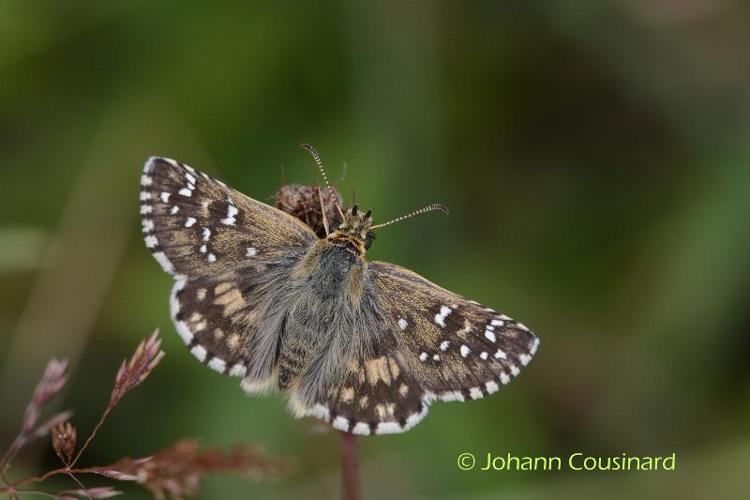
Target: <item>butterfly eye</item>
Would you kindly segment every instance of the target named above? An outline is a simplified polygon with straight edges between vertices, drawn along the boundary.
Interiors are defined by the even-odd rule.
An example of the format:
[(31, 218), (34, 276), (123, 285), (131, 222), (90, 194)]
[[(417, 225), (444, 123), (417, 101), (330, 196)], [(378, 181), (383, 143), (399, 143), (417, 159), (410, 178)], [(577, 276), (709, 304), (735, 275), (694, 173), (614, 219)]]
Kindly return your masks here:
[(367, 251), (370, 247), (372, 243), (375, 238), (375, 233), (373, 232), (368, 232), (365, 239), (364, 246)]

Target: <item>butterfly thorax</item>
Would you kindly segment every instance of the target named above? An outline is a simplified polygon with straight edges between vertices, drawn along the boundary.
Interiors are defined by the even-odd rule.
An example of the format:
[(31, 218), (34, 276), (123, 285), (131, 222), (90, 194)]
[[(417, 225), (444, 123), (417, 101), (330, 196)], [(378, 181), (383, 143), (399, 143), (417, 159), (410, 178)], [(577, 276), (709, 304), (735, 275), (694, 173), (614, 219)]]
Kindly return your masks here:
[(327, 238), (330, 243), (348, 249), (358, 256), (363, 256), (374, 238), (374, 234), (370, 229), (373, 223), (370, 210), (363, 214), (359, 212), (357, 206), (355, 205), (344, 214), (343, 220)]

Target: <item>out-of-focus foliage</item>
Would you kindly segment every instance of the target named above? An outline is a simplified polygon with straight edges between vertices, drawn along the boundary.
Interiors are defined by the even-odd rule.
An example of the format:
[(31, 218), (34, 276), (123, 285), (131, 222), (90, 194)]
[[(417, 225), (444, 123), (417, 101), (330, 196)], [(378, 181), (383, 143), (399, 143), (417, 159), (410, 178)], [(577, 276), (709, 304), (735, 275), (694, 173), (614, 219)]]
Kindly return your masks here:
[[(451, 216), (428, 216), (382, 230), (369, 255), (410, 267), (438, 283), (523, 320), (543, 339), (538, 356), (518, 380), (492, 398), (468, 404), (435, 404), (424, 422), (405, 435), (361, 441), (362, 480), (367, 498), (550, 498), (652, 497), (669, 498), (736, 498), (750, 491), (745, 476), (750, 460), (750, 351), (747, 297), (750, 289), (750, 6), (740, 0), (557, 2), (121, 2), (8, 0), (0, 4), (0, 327), (0, 438), (11, 438), (37, 375), (52, 356), (71, 358), (73, 380), (67, 397), (80, 427), (91, 427), (101, 408), (92, 394), (106, 393), (110, 368), (143, 332), (162, 326), (167, 356), (151, 380), (121, 406), (91, 452), (92, 464), (127, 455), (140, 456), (189, 435), (222, 446), (241, 441), (260, 443), (272, 454), (296, 458), (297, 473), (271, 484), (222, 477), (205, 483), (203, 498), (336, 496), (339, 488), (337, 437), (287, 415), (282, 397), (255, 399), (243, 396), (235, 381), (215, 374), (193, 361), (169, 323), (167, 297), (172, 282), (151, 259), (139, 236), (137, 201), (139, 170), (147, 155), (168, 155), (208, 171), (257, 199), (266, 200), (286, 181), (319, 182), (311, 160), (298, 143), (316, 144), (333, 178), (348, 164), (340, 191), (382, 220), (436, 200), (450, 206)], [(609, 474), (459, 472), (454, 459), (462, 451), (564, 456), (577, 449), (595, 454), (678, 454), (677, 472)], [(41, 447), (14, 466), (29, 467), (55, 456)]]

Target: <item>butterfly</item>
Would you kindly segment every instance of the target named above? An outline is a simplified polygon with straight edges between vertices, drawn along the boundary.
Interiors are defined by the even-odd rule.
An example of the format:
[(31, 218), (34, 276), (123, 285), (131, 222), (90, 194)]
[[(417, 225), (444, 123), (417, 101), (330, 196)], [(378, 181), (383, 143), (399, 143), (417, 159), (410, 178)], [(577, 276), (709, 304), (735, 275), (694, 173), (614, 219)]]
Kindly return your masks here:
[[(423, 419), (433, 401), (462, 401), (483, 398), (509, 383), (532, 358), (540, 344), (538, 338), (520, 322), (442, 288), (408, 269), (385, 262), (369, 262), (365, 257), (376, 230), (396, 221), (443, 207), (435, 204), (383, 224), (374, 224), (370, 211), (363, 212), (355, 205), (345, 210), (336, 202), (337, 218), (323, 217), (324, 235), (320, 238), (310, 226), (286, 212), (250, 198), (214, 178), (183, 163), (168, 158), (152, 157), (146, 161), (141, 178), (140, 209), (144, 242), (162, 268), (176, 279), (170, 297), (171, 318), (179, 335), (196, 358), (217, 372), (240, 378), (245, 392), (259, 395), (276, 389), (288, 395), (290, 411), (297, 417), (317, 417), (341, 431), (365, 435), (405, 432)], [(313, 156), (328, 186), (319, 154), (312, 146), (303, 145)]]

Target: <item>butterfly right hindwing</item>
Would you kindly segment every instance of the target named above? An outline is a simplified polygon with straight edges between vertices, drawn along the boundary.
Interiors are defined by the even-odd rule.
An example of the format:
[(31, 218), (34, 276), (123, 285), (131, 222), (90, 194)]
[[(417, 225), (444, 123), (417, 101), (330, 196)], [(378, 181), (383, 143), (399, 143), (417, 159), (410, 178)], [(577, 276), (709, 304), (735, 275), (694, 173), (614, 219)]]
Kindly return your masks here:
[(377, 299), (379, 320), (371, 322), (368, 337), (374, 342), (367, 354), (348, 361), (342, 377), (311, 405), (300, 409), (297, 413), (322, 418), (341, 431), (367, 435), (405, 432), (421, 421), (426, 414), (430, 403), (435, 400), (449, 401), (477, 399), (494, 392), (518, 375), (521, 367), (529, 363), (538, 346), (538, 339), (522, 324), (437, 286), (417, 274), (395, 265), (381, 262), (369, 263), (368, 272)]

